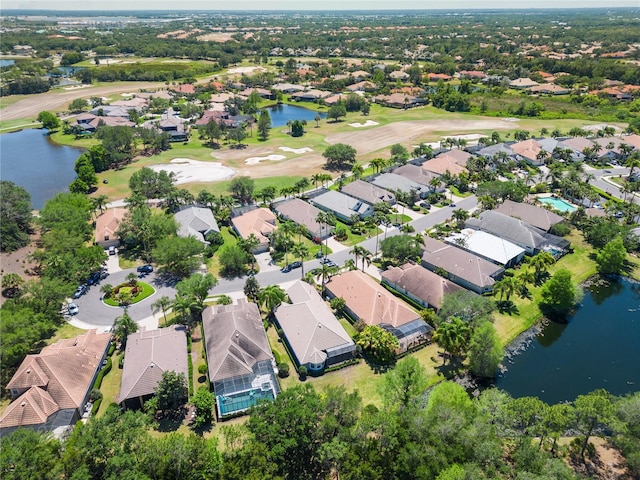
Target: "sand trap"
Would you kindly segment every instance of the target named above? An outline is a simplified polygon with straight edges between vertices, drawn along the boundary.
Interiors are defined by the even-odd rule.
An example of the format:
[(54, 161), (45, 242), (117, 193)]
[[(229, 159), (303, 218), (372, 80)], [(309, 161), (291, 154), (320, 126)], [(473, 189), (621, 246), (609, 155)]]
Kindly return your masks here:
[(274, 155), (270, 155), (263, 157), (251, 157), (246, 159), (245, 162), (246, 164), (251, 165), (258, 164), (262, 161), (268, 160), (269, 161), (277, 161), (282, 160), (286, 158), (286, 156), (282, 155), (278, 155), (272, 154)]
[(209, 182), (227, 179), (236, 174), (235, 170), (224, 166), (220, 163), (214, 162), (205, 162), (184, 158), (173, 158), (169, 164), (152, 165), (148, 167), (155, 171), (160, 171), (164, 170), (168, 173), (173, 173), (176, 185), (194, 182)]
[(300, 154), (313, 152), (313, 149), (306, 147), (298, 149), (294, 149), (289, 147), (279, 147), (280, 150), (287, 152), (291, 152), (296, 154)]
[(446, 136), (442, 138), (444, 139), (449, 138), (456, 139), (460, 139), (469, 141), (470, 140), (477, 140), (481, 138), (486, 137), (486, 135), (478, 134), (466, 134), (464, 135), (460, 135)]
[(87, 84), (84, 84), (80, 85), (75, 85), (63, 88), (64, 90), (69, 91), (81, 89), (86, 88), (93, 87), (93, 85)]
[(367, 120), (366, 122), (362, 123), (350, 123), (349, 126), (357, 128), (373, 126), (379, 125), (379, 123), (371, 120)]
[(244, 74), (249, 74), (254, 72), (255, 71), (259, 71), (263, 72), (267, 70), (266, 69), (262, 67), (256, 66), (254, 67), (238, 67), (232, 68), (228, 70), (228, 74), (237, 74), (235, 73)]

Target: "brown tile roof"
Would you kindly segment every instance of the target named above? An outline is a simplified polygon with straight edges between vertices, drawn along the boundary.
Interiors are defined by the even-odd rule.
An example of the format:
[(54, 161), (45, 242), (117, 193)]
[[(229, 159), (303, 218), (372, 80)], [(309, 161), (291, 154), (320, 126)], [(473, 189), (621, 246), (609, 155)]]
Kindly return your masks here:
[(32, 387), (19, 398), (10, 404), (4, 412), (0, 421), (0, 428), (7, 428), (23, 426), (31, 426), (43, 424), (47, 421), (48, 417), (59, 410), (57, 403), (51, 398), (48, 392), (38, 387)]
[(376, 325), (384, 323), (397, 327), (420, 318), (420, 316), (407, 305), (392, 294), (369, 276), (358, 270), (354, 270), (332, 277), (325, 286), (335, 297), (342, 297), (350, 310), (368, 325)]
[(153, 394), (156, 386), (161, 379), (164, 372), (171, 371), (182, 373), (188, 378), (187, 349), (187, 342), (185, 328), (180, 325), (174, 325), (170, 327), (144, 331), (135, 333), (128, 336), (125, 354), (125, 358), (120, 391), (118, 398), (118, 404), (130, 398), (135, 398)]
[(270, 348), (257, 305), (242, 299), (237, 304), (213, 306), (207, 307), (202, 313), (209, 369), (209, 377), (212, 382), (244, 375), (253, 375), (253, 367), (258, 361), (274, 359)]
[(513, 152), (527, 159), (536, 160), (538, 154), (542, 149), (541, 144), (534, 139), (530, 139), (512, 144), (511, 148)]
[(459, 278), (479, 287), (483, 288), (491, 286), (496, 282), (492, 276), (497, 274), (502, 271), (501, 267), (497, 265), (456, 247), (428, 237), (424, 239), (425, 249), (422, 258), (423, 264), (431, 265), (435, 268), (440, 268)]
[(330, 225), (328, 230), (325, 225), (318, 223), (316, 219), (321, 210), (298, 198), (295, 198), (277, 205), (275, 208), (278, 214), (296, 223), (304, 226), (314, 235), (324, 236), (334, 229)]
[(116, 238), (116, 232), (127, 211), (125, 208), (113, 208), (107, 210), (98, 217), (96, 221), (95, 234), (95, 239), (96, 243), (104, 242), (106, 237), (108, 237), (110, 241)]
[(236, 217), (232, 218), (232, 223), (242, 238), (246, 240), (252, 233), (257, 237), (261, 244), (269, 243), (269, 239), (267, 236), (277, 229), (276, 224), (276, 217), (268, 208), (258, 208)]
[(553, 224), (554, 225), (564, 220), (563, 217), (544, 208), (529, 204), (516, 202), (510, 200), (506, 200), (495, 209), (495, 211), (511, 217), (520, 219), (547, 232)]
[(440, 308), (445, 294), (447, 294), (464, 289), (452, 282), (430, 271), (419, 265), (407, 263), (399, 267), (390, 267), (381, 274), (383, 282), (393, 285), (397, 285), (415, 297), (421, 299), (438, 310)]
[(301, 365), (308, 363), (324, 363), (327, 357), (326, 350), (331, 348), (350, 345), (355, 347), (351, 338), (322, 299), (314, 287), (305, 282), (298, 280), (286, 291), (292, 304), (284, 303), (276, 309), (275, 316), (298, 360)]
[[(9, 389), (26, 390), (32, 387), (36, 387), (46, 391), (47, 396), (42, 397), (46, 402), (50, 398), (57, 405), (57, 409), (79, 409), (84, 401), (95, 374), (100, 365), (105, 352), (110, 340), (110, 334), (97, 334), (95, 330), (89, 330), (84, 334), (71, 339), (60, 340), (56, 343), (46, 347), (37, 355), (28, 355), (24, 360), (5, 388)], [(0, 420), (0, 428), (15, 426), (6, 423), (7, 410)], [(20, 403), (24, 393), (14, 401)]]
[(442, 175), (447, 171), (452, 175), (456, 175), (467, 171), (466, 166), (468, 160), (472, 155), (461, 150), (448, 150), (450, 151), (444, 152), (433, 158), (422, 163), (422, 168), (429, 172)]

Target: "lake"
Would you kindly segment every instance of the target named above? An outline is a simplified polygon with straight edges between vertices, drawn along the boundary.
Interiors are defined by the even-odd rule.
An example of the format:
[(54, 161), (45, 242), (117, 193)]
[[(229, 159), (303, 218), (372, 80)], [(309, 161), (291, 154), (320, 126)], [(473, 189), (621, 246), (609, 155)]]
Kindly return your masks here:
[(291, 121), (298, 120), (306, 120), (308, 124), (313, 125), (315, 124), (314, 117), (319, 113), (321, 118), (326, 118), (326, 113), (324, 112), (317, 112), (303, 107), (285, 104), (280, 104), (268, 108), (272, 123), (272, 127), (278, 127), (285, 126), (290, 119)]
[(58, 192), (68, 191), (68, 186), (76, 177), (74, 169), (75, 162), (84, 149), (59, 145), (51, 141), (46, 134), (46, 130), (38, 129), (26, 129), (20, 131), (0, 135), (0, 179), (11, 181), (27, 190), (31, 196), (32, 204), (34, 209), (41, 209), (47, 199), (51, 198)]
[(535, 337), (524, 351), (504, 361), (507, 370), (496, 381), (496, 386), (515, 397), (536, 396), (549, 404), (572, 400), (595, 389), (603, 388), (616, 395), (621, 395), (640, 390), (640, 284), (624, 279), (608, 284), (588, 287), (581, 307), (566, 324), (551, 322)]
[(7, 59), (0, 59), (0, 67), (10, 66), (15, 64), (15, 60)]

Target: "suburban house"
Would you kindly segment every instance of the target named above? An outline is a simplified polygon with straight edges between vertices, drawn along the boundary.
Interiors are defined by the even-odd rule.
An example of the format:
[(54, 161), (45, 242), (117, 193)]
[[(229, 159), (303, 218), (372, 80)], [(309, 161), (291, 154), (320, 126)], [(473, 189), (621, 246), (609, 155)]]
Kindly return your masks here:
[(524, 249), (504, 239), (483, 231), (466, 228), (457, 233), (446, 238), (445, 241), (462, 249), (468, 251), (494, 263), (504, 266), (507, 268), (512, 267), (518, 264), (523, 260), (525, 253)]
[(574, 137), (560, 140), (559, 145), (561, 148), (568, 149), (572, 151), (571, 156), (572, 161), (584, 161), (585, 157), (583, 150), (592, 148), (594, 144), (589, 140), (583, 137)]
[(0, 435), (6, 435), (18, 428), (28, 428), (42, 432), (50, 432), (62, 430), (73, 425), (82, 417), (97, 375), (103, 365), (111, 338), (111, 334), (99, 334), (94, 330), (90, 330), (75, 338), (61, 340), (43, 348), (39, 354), (27, 355), (14, 375), (5, 387), (11, 394), (12, 400), (0, 418)]
[(279, 91), (285, 94), (292, 94), (298, 92), (304, 91), (305, 87), (304, 86), (288, 83), (279, 83), (272, 86), (272, 90)]
[(471, 218), (467, 220), (466, 225), (467, 227), (487, 232), (505, 239), (525, 249), (526, 253), (530, 255), (534, 255), (542, 251), (549, 251), (556, 256), (560, 255), (568, 249), (570, 242), (562, 238), (550, 234), (519, 219), (511, 217), (495, 211), (488, 210), (481, 213), (478, 218)]
[(356, 350), (355, 344), (349, 335), (344, 329), (314, 287), (305, 282), (298, 280), (286, 291), (291, 303), (283, 303), (275, 310), (275, 316), (278, 324), (282, 330), (286, 342), (298, 366), (304, 365), (310, 374), (322, 374), (325, 369), (355, 358)]
[(424, 252), (422, 258), (422, 265), (431, 271), (437, 270), (447, 272), (449, 279), (459, 285), (480, 294), (491, 292), (495, 282), (504, 272), (503, 268), (476, 255), (451, 245), (426, 236), (424, 240)]
[(214, 388), (218, 417), (222, 418), (245, 411), (261, 400), (274, 400), (280, 392), (276, 376), (275, 362), (257, 305), (240, 298), (235, 304), (211, 306), (205, 308), (202, 315), (209, 374), (209, 378)]
[[(552, 153), (544, 149), (540, 143), (535, 139), (529, 139), (514, 143), (510, 147), (517, 160), (524, 160), (533, 165), (538, 166), (542, 165), (544, 163), (544, 159)], [(547, 156), (544, 156), (544, 152), (546, 152)]]
[(525, 221), (525, 222), (538, 228), (546, 232), (554, 225), (564, 221), (563, 217), (547, 209), (526, 203), (515, 202), (507, 199), (494, 210), (495, 211), (508, 216)]
[(506, 157), (510, 157), (514, 156), (514, 152), (511, 149), (509, 144), (503, 143), (496, 144), (480, 148), (476, 151), (477, 154), (489, 160), (493, 160), (498, 157), (502, 155)]
[(306, 91), (294, 93), (290, 95), (291, 100), (300, 101), (314, 102), (325, 98), (330, 96), (332, 92), (315, 89), (311, 89)]
[(186, 127), (186, 120), (171, 114), (163, 114), (162, 118), (155, 122), (155, 124), (160, 132), (167, 133), (170, 135), (172, 142), (185, 141), (188, 137), (188, 127)]
[(95, 231), (95, 243), (105, 249), (112, 246), (119, 247), (120, 241), (116, 234), (120, 224), (128, 211), (124, 208), (117, 207), (115, 208), (109, 209), (97, 217)]
[(570, 89), (551, 83), (545, 83), (547, 84), (542, 84), (529, 88), (529, 91), (534, 94), (560, 95), (566, 95), (572, 92)]
[(395, 194), (392, 192), (383, 188), (367, 182), (358, 179), (345, 185), (343, 185), (340, 191), (352, 197), (373, 205), (380, 202), (384, 202), (390, 205), (394, 205), (396, 202)]
[(400, 191), (404, 193), (409, 193), (414, 192), (422, 199), (426, 198), (430, 192), (430, 187), (414, 182), (403, 176), (393, 173), (384, 173), (375, 177), (371, 182), (373, 184), (384, 189), (396, 192), (396, 191)]
[(462, 287), (426, 269), (420, 265), (412, 263), (407, 263), (399, 267), (391, 266), (381, 274), (382, 283), (404, 295), (425, 308), (431, 307), (439, 311), (445, 295), (459, 291), (464, 290)]
[(427, 171), (440, 176), (444, 174), (448, 171), (450, 175), (457, 175), (463, 172), (467, 172), (466, 166), (468, 159), (472, 157), (472, 155), (462, 150), (455, 149), (444, 152), (429, 160), (422, 163), (422, 168)]
[(518, 78), (509, 82), (509, 87), (522, 90), (531, 88), (539, 85), (539, 83), (534, 81), (527, 77), (522, 78)]
[(346, 87), (347, 90), (351, 92), (356, 92), (373, 91), (377, 89), (377, 85), (370, 81), (361, 81), (353, 84)]
[(346, 304), (345, 309), (346, 313), (355, 321), (361, 320), (368, 325), (377, 325), (393, 334), (398, 340), (400, 345), (398, 354), (402, 353), (413, 347), (429, 341), (433, 329), (421, 319), (420, 315), (369, 276), (358, 270), (353, 270), (332, 277), (325, 286), (327, 294), (332, 298), (343, 298)]
[(120, 391), (118, 397), (118, 403), (127, 408), (141, 408), (146, 400), (153, 396), (155, 388), (162, 378), (163, 373), (171, 371), (184, 374), (187, 381), (189, 376), (188, 365), (187, 339), (185, 327), (181, 325), (173, 325), (169, 327), (143, 331), (130, 334), (127, 339)]
[(271, 234), (277, 229), (276, 222), (276, 216), (269, 209), (261, 207), (247, 212), (241, 215), (232, 218), (231, 222), (234, 229), (242, 239), (247, 239), (253, 234), (259, 241), (258, 245), (254, 248), (253, 253), (261, 253), (267, 251), (269, 248)]
[(174, 214), (174, 218), (178, 224), (178, 235), (182, 237), (193, 237), (205, 244), (210, 243), (206, 241), (206, 236), (214, 232), (220, 233), (220, 231), (211, 209), (203, 207), (193, 206), (187, 206)]
[(412, 95), (407, 95), (400, 93), (394, 93), (387, 95), (379, 95), (374, 97), (374, 101), (379, 104), (392, 108), (403, 108), (405, 109), (415, 107), (426, 104), (427, 100), (424, 98), (417, 97)]
[(330, 190), (317, 196), (312, 199), (311, 203), (320, 209), (324, 211), (332, 213), (340, 220), (346, 223), (353, 223), (353, 215), (357, 216), (359, 220), (369, 217), (373, 214), (373, 209), (372, 205), (363, 201), (334, 190)]
[[(429, 185), (431, 181), (439, 176), (427, 170), (423, 167), (409, 163), (398, 167), (392, 171), (394, 174), (399, 175), (413, 182), (423, 185), (432, 191), (435, 189)], [(439, 187), (437, 191), (441, 191), (444, 187)]]
[(320, 241), (332, 235), (334, 230), (333, 226), (320, 223), (316, 220), (318, 216), (322, 211), (297, 197), (279, 204), (274, 207), (277, 214), (281, 217), (303, 226), (307, 229), (312, 237), (316, 241)]

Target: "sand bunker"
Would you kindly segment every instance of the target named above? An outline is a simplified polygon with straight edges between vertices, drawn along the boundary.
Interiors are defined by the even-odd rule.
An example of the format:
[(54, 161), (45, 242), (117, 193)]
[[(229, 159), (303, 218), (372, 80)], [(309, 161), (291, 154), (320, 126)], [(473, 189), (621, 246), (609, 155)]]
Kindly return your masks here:
[(228, 74), (249, 74), (255, 72), (253, 71), (258, 71), (262, 72), (266, 71), (266, 69), (262, 67), (257, 66), (255, 67), (238, 67), (232, 68), (228, 70)]
[(271, 161), (277, 161), (282, 160), (286, 158), (286, 156), (273, 154), (274, 155), (270, 155), (263, 157), (251, 157), (246, 159), (245, 162), (246, 164), (251, 165), (258, 164), (262, 161), (268, 160)]
[(148, 167), (155, 171), (159, 171), (163, 170), (169, 173), (173, 173), (176, 185), (194, 182), (209, 182), (227, 179), (236, 174), (235, 170), (224, 166), (220, 163), (214, 162), (205, 162), (184, 158), (173, 158), (169, 164), (152, 165)]
[(449, 138), (454, 139), (470, 141), (477, 140), (481, 138), (486, 137), (486, 135), (478, 134), (463, 134), (465, 135), (460, 135), (444, 136), (443, 139)]
[(361, 123), (350, 123), (349, 126), (357, 128), (380, 125), (378, 124), (380, 123), (370, 120), (365, 121), (367, 122)]
[(291, 152), (296, 154), (300, 154), (313, 152), (313, 149), (307, 147), (296, 149), (295, 149), (288, 147), (279, 147), (280, 150), (287, 152)]

